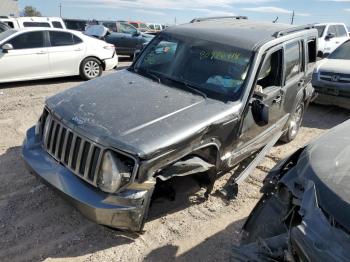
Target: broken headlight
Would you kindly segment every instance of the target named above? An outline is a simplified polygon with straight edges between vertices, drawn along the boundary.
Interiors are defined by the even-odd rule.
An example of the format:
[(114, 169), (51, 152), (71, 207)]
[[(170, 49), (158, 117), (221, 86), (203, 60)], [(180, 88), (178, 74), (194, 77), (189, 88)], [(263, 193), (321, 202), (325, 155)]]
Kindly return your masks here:
[(102, 191), (110, 193), (114, 193), (129, 182), (132, 176), (133, 169), (135, 164), (134, 160), (123, 155), (118, 154), (111, 151), (106, 151), (104, 155), (102, 164), (101, 168), (99, 172), (98, 182), (98, 186)]

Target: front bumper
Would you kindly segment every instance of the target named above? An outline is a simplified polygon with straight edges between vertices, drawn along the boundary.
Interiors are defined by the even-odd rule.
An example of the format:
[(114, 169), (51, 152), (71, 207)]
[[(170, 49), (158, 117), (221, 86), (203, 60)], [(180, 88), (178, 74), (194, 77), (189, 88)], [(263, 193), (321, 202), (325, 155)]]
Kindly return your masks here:
[(127, 189), (117, 194), (107, 194), (88, 184), (72, 173), (43, 150), (39, 139), (35, 135), (34, 126), (27, 131), (26, 138), (24, 142), (22, 151), (23, 157), (29, 168), (40, 178), (47, 184), (52, 187), (65, 198), (83, 214), (91, 220), (97, 223), (115, 228), (124, 229), (135, 231), (140, 231), (142, 229), (149, 205), (150, 197), (152, 193), (151, 190), (135, 190)]
[(104, 60), (105, 68), (106, 71), (111, 70), (116, 67), (118, 66), (118, 61), (119, 63), (118, 56), (115, 52), (113, 56), (113, 57), (109, 59), (106, 59)]
[(314, 102), (319, 104), (328, 105), (333, 105), (348, 109), (350, 109), (350, 84), (346, 84), (327, 81), (317, 80), (319, 79), (314, 79), (312, 82), (313, 87), (315, 88), (315, 92), (317, 93), (317, 98)]

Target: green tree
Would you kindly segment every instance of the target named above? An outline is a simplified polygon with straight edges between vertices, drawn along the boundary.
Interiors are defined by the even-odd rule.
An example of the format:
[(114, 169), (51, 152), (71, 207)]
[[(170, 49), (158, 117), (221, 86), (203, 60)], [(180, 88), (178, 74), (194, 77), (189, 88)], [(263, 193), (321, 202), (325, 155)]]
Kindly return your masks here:
[(27, 6), (24, 8), (23, 15), (27, 17), (37, 16), (41, 16), (41, 14), (35, 7), (31, 6)]

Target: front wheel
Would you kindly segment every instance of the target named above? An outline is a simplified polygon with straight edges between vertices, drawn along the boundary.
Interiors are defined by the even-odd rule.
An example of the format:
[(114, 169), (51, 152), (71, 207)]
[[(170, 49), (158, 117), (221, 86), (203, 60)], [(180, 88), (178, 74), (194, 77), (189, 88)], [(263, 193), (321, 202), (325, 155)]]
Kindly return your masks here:
[(297, 135), (299, 132), (302, 122), (304, 114), (305, 109), (305, 105), (303, 101), (300, 101), (297, 105), (289, 120), (287, 124), (287, 129), (286, 133), (282, 136), (280, 140), (286, 143), (288, 143), (295, 139)]
[(101, 76), (103, 70), (102, 67), (101, 63), (98, 59), (94, 58), (90, 57), (92, 58), (88, 58), (84, 59), (80, 66), (80, 76), (85, 80), (90, 80), (95, 78)]

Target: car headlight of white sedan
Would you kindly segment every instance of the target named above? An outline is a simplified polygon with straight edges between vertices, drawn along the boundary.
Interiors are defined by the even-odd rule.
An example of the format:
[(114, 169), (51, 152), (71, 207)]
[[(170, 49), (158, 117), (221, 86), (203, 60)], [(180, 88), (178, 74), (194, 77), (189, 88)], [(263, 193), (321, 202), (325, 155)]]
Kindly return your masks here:
[(103, 161), (99, 172), (98, 183), (98, 187), (103, 191), (109, 193), (115, 193), (119, 189), (129, 183), (132, 177), (133, 172), (135, 164), (135, 161), (132, 159), (123, 155), (115, 153), (111, 151), (106, 151), (104, 154)]

